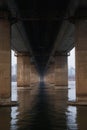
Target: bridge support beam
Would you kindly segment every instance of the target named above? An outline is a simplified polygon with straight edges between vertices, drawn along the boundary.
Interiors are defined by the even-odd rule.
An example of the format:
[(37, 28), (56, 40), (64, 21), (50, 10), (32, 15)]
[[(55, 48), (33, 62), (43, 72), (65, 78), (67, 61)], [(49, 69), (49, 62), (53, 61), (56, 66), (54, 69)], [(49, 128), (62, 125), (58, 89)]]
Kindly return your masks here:
[(10, 39), (11, 41), (10, 32), (11, 29), (10, 22), (8, 19), (8, 12), (0, 12), (0, 16), (3, 17), (4, 17), (4, 19), (0, 19), (0, 106), (7, 106), (16, 105), (16, 102), (11, 102), (11, 44)]
[(68, 86), (68, 67), (67, 60), (67, 56), (55, 56), (55, 85), (58, 86)]
[(78, 102), (81, 101), (82, 101), (86, 102), (87, 105), (87, 22), (87, 21), (83, 20), (80, 20), (80, 21), (76, 23), (76, 98)]
[(20, 87), (29, 87), (30, 85), (30, 61), (29, 54), (25, 53), (17, 53), (17, 86)]

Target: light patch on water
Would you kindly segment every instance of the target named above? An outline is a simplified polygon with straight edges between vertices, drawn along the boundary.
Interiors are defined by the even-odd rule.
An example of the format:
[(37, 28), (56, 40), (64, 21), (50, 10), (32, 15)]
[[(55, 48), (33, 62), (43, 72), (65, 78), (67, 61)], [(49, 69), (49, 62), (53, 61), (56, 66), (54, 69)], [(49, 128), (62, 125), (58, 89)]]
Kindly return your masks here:
[(67, 125), (69, 130), (77, 130), (77, 108), (74, 106), (68, 106), (66, 114), (67, 118)]
[(13, 130), (17, 130), (17, 124), (18, 118), (17, 117), (19, 113), (20, 112), (16, 112), (18, 111), (18, 107), (12, 107), (11, 110), (11, 129)]
[[(18, 119), (17, 117), (19, 113), (18, 111), (18, 107), (11, 107), (11, 130), (17, 130), (17, 124), (16, 126)], [(17, 82), (11, 82), (11, 100), (13, 101), (17, 101)]]

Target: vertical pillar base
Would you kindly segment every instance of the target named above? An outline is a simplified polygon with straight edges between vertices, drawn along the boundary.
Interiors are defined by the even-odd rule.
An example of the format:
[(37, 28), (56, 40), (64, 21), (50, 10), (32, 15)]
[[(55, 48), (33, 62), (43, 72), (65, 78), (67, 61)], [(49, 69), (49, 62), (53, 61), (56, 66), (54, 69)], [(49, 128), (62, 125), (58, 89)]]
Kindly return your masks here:
[(76, 96), (76, 100), (72, 101), (74, 100), (70, 101), (68, 101), (68, 104), (74, 106), (78, 105), (83, 106), (87, 106), (87, 95), (83, 95), (79, 94), (81, 95)]
[(87, 106), (87, 101), (68, 101), (68, 103), (66, 104), (73, 106)]
[(3, 106), (1, 107), (6, 106), (17, 106), (18, 104), (18, 102), (16, 101), (11, 101), (10, 98), (5, 98), (7, 99), (0, 99), (0, 107)]

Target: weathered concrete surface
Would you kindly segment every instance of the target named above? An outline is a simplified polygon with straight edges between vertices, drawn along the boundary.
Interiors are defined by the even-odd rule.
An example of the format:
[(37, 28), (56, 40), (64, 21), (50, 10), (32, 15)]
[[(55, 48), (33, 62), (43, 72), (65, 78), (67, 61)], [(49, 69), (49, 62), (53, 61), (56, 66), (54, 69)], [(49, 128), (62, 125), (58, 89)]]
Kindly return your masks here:
[(29, 55), (28, 55), (24, 53), (18, 53), (17, 56), (17, 86), (20, 87), (29, 87), (30, 85), (30, 60)]
[(4, 102), (10, 102), (11, 92), (11, 64), (10, 66), (11, 62), (11, 52), (10, 37), (10, 25), (9, 21), (4, 19), (5, 20), (0, 20), (0, 104), (2, 104)]
[(32, 84), (30, 85), (35, 84), (39, 82), (39, 76), (34, 64), (31, 64), (30, 75), (30, 84)]
[(75, 42), (76, 50), (76, 95), (77, 101), (87, 101), (87, 21), (83, 20), (82, 21), (78, 21), (76, 24), (76, 44)]
[(55, 84), (55, 64), (53, 63), (54, 64), (50, 64), (50, 65), (45, 76), (45, 82), (51, 84)]
[(55, 56), (55, 85), (58, 86), (68, 86), (68, 67), (67, 60), (67, 56)]

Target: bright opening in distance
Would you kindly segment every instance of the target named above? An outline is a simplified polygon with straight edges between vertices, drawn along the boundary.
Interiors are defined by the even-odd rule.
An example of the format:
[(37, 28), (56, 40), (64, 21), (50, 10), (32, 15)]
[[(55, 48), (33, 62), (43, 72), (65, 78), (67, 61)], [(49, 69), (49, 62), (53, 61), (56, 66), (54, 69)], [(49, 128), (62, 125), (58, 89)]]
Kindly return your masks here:
[(75, 48), (73, 48), (70, 52), (70, 56), (68, 58), (68, 68), (72, 68), (71, 67), (75, 68)]
[(17, 64), (17, 58), (14, 54), (16, 53), (12, 50), (11, 51), (11, 59), (12, 65)]

